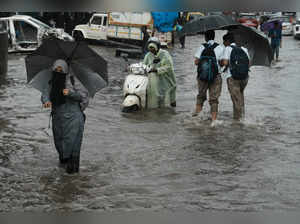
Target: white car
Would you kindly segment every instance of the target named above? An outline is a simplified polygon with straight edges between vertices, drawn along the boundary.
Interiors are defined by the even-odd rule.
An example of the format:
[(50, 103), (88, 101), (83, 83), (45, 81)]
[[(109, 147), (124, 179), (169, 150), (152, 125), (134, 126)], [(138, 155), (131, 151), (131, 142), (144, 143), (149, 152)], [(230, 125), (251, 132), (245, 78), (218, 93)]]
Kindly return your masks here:
[(282, 23), (282, 35), (293, 35), (293, 26), (291, 22), (289, 17), (287, 16), (282, 16), (278, 17), (272, 17), (271, 20), (277, 19), (281, 21)]
[(284, 17), (282, 21), (282, 34), (285, 35), (292, 35), (293, 33), (293, 27), (291, 22), (289, 18), (290, 17)]
[(297, 20), (293, 26), (293, 35), (295, 39), (300, 39), (300, 20)]
[(2, 26), (6, 28), (8, 34), (9, 44), (9, 52), (23, 52), (34, 51), (42, 42), (43, 37), (51, 35), (57, 37), (61, 39), (73, 41), (72, 37), (61, 29), (52, 28), (46, 24), (30, 16), (24, 15), (13, 15), (15, 16), (0, 18), (0, 22), (2, 23)]

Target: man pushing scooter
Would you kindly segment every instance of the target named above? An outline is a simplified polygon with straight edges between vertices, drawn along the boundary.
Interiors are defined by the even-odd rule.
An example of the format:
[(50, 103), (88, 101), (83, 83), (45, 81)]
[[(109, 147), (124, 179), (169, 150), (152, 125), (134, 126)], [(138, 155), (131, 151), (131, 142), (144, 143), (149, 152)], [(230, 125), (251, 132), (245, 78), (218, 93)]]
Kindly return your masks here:
[(176, 108), (176, 82), (172, 58), (168, 52), (160, 48), (160, 42), (157, 38), (153, 37), (149, 39), (147, 46), (149, 51), (145, 56), (143, 63), (134, 64), (129, 67), (130, 75), (127, 76), (123, 88), (124, 92), (123, 111), (128, 112), (138, 110), (144, 108), (151, 109), (171, 106)]
[(148, 107), (152, 108), (159, 107), (169, 106), (176, 107), (176, 80), (174, 71), (173, 62), (172, 58), (168, 51), (161, 49), (159, 39), (155, 37), (151, 37), (148, 42), (148, 46), (149, 52), (145, 56), (143, 63), (146, 65), (152, 65), (152, 69), (150, 71), (149, 78), (149, 82), (147, 90), (147, 95), (149, 96), (148, 101)]

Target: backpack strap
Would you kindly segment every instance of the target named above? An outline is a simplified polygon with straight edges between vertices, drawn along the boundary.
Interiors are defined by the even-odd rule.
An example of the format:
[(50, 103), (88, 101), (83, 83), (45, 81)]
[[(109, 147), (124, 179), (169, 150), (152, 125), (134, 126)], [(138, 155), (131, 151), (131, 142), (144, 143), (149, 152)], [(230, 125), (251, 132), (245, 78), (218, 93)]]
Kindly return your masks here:
[(228, 46), (232, 48), (232, 50), (230, 54), (229, 62), (227, 68), (230, 67), (231, 69), (231, 59), (233, 50), (237, 49), (237, 46), (231, 45)]
[(204, 43), (203, 45), (206, 50), (206, 48), (210, 48), (214, 49), (218, 46), (220, 45), (217, 43), (212, 44), (214, 45), (209, 45), (208, 43)]
[(243, 51), (242, 47), (240, 46), (233, 45), (229, 45), (232, 49), (230, 56), (231, 58), (231, 55), (233, 51), (233, 50), (238, 49), (242, 50)]
[(205, 44), (201, 44), (203, 45), (205, 49), (202, 51), (201, 55), (201, 57), (204, 52), (204, 50), (208, 49), (209, 48), (213, 50), (220, 44), (216, 43), (212, 44), (214, 45), (210, 45), (207, 43), (203, 43)]
[(205, 44), (201, 44), (203, 45), (205, 49), (209, 47), (210, 46), (206, 43), (203, 43)]
[(220, 44), (216, 43), (212, 44), (214, 45), (210, 45), (207, 43), (203, 43), (205, 44), (201, 44), (203, 45), (205, 49), (202, 51), (201, 55), (201, 57), (204, 52), (204, 50), (208, 49), (209, 48), (213, 50), (214, 52), (214, 49)]
[(233, 49), (237, 48), (237, 46), (231, 45), (228, 46), (231, 47)]
[[(247, 53), (242, 49), (242, 46), (232, 46), (232, 45), (229, 46), (232, 48), (233, 51), (234, 49), (239, 49), (244, 52), (247, 56), (248, 57)], [(232, 52), (231, 52), (232, 53)], [(249, 58), (248, 58), (249, 59)]]
[[(223, 71), (224, 72), (226, 72), (230, 67), (231, 66), (230, 63), (231, 59), (230, 61), (231, 57), (231, 55), (232, 51), (231, 51), (228, 65), (227, 65)], [(237, 47), (233, 45), (229, 45), (230, 48), (231, 46), (232, 50), (233, 50)]]
[(218, 43), (214, 43), (211, 47), (213, 48), (211, 49), (214, 49), (218, 46), (220, 45)]

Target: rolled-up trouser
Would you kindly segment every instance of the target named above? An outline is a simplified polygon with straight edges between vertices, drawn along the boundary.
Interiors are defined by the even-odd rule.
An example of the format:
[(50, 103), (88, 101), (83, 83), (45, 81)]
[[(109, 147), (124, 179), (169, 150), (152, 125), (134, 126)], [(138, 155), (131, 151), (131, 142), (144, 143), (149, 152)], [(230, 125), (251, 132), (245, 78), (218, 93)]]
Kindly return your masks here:
[(228, 89), (233, 103), (233, 118), (237, 120), (239, 120), (245, 116), (244, 93), (244, 91), (246, 87), (248, 82), (248, 78), (244, 80), (236, 80), (231, 77), (230, 76), (227, 80)]
[(209, 103), (211, 108), (211, 112), (218, 112), (218, 105), (219, 103), (218, 98), (220, 97), (222, 86), (222, 79), (220, 74), (218, 74), (214, 81), (211, 83), (204, 81), (198, 79), (198, 86), (197, 105), (203, 106), (204, 103), (207, 99), (207, 90), (209, 90)]
[(272, 60), (276, 59), (273, 57), (276, 55), (276, 58), (277, 60), (279, 56), (279, 45), (277, 46), (272, 46)]

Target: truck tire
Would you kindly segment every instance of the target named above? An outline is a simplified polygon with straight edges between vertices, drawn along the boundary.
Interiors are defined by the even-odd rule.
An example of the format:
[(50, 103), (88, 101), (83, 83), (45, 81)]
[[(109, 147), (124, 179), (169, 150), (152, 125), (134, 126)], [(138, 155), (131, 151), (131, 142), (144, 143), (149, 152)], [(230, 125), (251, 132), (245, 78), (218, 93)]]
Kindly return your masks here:
[(76, 31), (74, 35), (74, 39), (77, 41), (84, 41), (85, 39), (81, 31)]

